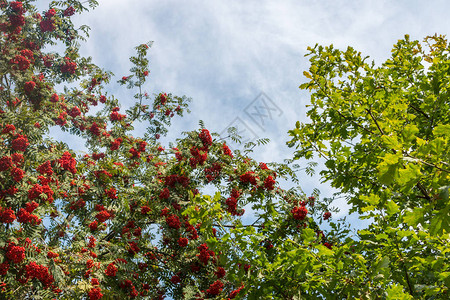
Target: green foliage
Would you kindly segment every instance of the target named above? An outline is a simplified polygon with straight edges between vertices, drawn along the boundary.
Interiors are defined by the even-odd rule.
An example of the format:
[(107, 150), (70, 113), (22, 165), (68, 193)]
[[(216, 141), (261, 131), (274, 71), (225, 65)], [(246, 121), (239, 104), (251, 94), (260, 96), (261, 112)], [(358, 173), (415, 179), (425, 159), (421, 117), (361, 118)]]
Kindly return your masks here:
[[(310, 123), (297, 123), (289, 145), (297, 147), (294, 158), (282, 164), (257, 162), (248, 155), (269, 141), (262, 139), (244, 144), (242, 151), (233, 151), (200, 123), (200, 131), (186, 132), (167, 147), (158, 142), (159, 137), (167, 133), (172, 117), (184, 115), (190, 99), (165, 93), (149, 96), (145, 91), (151, 42), (137, 46), (130, 74), (117, 81), (134, 92), (135, 103), (121, 115), (119, 100), (103, 91), (113, 75), (78, 54), (79, 42), (87, 37), (88, 27), (75, 28), (70, 16), (96, 6), (98, 1), (52, 1), (51, 8), (39, 17), (30, 0), (22, 2), (0, 0), (0, 44), (3, 52), (0, 62), (0, 297), (27, 299), (159, 299), (166, 296), (180, 299), (447, 299), (450, 282), (449, 257), (449, 231), (450, 227), (449, 182), (450, 128), (448, 91), (450, 62), (447, 39), (439, 36), (425, 38), (425, 46), (406, 37), (395, 45), (390, 59), (378, 67), (351, 47), (345, 51), (317, 45), (309, 50), (311, 68), (303, 73), (308, 80), (301, 88), (311, 91)], [(355, 232), (345, 218), (335, 219), (334, 198), (320, 199), (317, 188), (309, 198), (299, 187), (282, 190), (277, 180), (301, 184), (296, 174), (300, 166), (290, 164), (300, 158), (312, 159), (316, 154), (325, 159), (325, 168), (319, 174), (346, 198), (354, 211), (373, 221), (369, 227)], [(86, 153), (78, 155), (66, 144), (49, 136), (49, 130), (53, 125), (84, 140)], [(130, 134), (136, 125), (147, 125), (144, 137), (135, 137)], [(310, 161), (303, 170), (312, 175), (318, 162)], [(231, 128), (228, 138), (240, 144), (236, 128)], [(62, 54), (51, 49), (60, 41), (64, 48)], [(89, 112), (90, 107), (99, 105), (95, 112)]]
[(410, 40), (408, 35), (394, 46), (391, 57), (379, 66), (349, 46), (346, 51), (317, 45), (309, 50), (311, 68), (303, 73), (308, 80), (299, 87), (311, 92), (311, 104), (307, 114), (311, 121), (307, 123), (297, 122), (296, 128), (289, 132), (292, 139), (288, 144), (296, 148), (295, 159), (302, 158), (311, 159), (316, 155), (326, 160), (325, 169), (320, 172), (321, 176), (347, 198), (353, 212), (358, 212), (362, 218), (370, 217), (373, 221), (367, 229), (359, 231), (359, 239), (340, 240), (337, 247), (354, 247), (364, 261), (364, 267), (356, 270), (345, 264), (344, 271), (333, 274), (331, 278), (361, 272), (357, 280), (352, 279), (347, 284), (358, 285), (370, 299), (377, 297), (392, 299), (447, 299), (448, 290), (449, 257), (447, 251), (449, 245), (450, 219), (448, 188), (450, 181), (450, 148), (449, 129), (450, 123), (449, 78), (450, 57), (448, 41), (442, 36), (435, 35), (425, 38), (424, 43)]

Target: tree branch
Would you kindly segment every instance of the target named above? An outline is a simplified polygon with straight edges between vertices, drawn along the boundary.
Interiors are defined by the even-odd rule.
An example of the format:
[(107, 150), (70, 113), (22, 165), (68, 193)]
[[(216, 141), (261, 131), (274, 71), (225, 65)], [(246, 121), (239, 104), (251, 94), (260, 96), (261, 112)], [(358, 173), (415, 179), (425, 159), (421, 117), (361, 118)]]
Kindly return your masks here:
[[(431, 163), (429, 163), (421, 159), (414, 157), (407, 153), (404, 154), (406, 155), (404, 156), (409, 157), (418, 161), (421, 163), (425, 164), (425, 165), (433, 167), (443, 172), (450, 173), (450, 171), (445, 169), (443, 169)], [(441, 162), (439, 163), (446, 164), (445, 162)]]
[(381, 134), (384, 135), (385, 135), (384, 132), (379, 125), (377, 121), (373, 115), (370, 109), (365, 110), (367, 111), (371, 118), (373, 120)]

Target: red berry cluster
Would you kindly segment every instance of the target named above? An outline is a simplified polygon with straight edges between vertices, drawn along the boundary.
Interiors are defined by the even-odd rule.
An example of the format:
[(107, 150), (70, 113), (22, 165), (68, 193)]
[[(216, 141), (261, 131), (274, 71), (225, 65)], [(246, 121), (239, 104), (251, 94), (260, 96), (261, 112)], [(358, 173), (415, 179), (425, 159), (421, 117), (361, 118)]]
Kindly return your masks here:
[(308, 211), (306, 207), (304, 206), (295, 206), (291, 211), (292, 214), (294, 219), (301, 221), (305, 219), (307, 215)]
[(55, 27), (55, 21), (53, 17), (55, 16), (56, 12), (56, 10), (54, 9), (49, 9), (45, 14), (45, 15), (44, 19), (40, 22), (40, 28), (42, 32), (50, 32), (54, 31)]

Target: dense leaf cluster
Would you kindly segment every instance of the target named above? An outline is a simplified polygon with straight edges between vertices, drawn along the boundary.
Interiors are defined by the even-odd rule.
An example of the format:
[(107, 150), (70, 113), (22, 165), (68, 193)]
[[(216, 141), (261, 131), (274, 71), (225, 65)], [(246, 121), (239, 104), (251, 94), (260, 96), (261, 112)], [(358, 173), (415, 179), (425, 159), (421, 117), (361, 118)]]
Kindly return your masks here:
[(316, 45), (309, 53), (311, 65), (309, 72), (303, 72), (308, 79), (300, 88), (312, 91), (310, 108), (308, 112), (311, 122), (307, 124), (297, 123), (296, 128), (290, 131), (292, 138), (289, 144), (297, 147), (296, 158), (312, 158), (315, 154), (325, 159), (325, 169), (321, 172), (322, 178), (338, 189), (347, 198), (352, 210), (373, 221), (369, 228), (358, 232), (359, 240), (354, 241), (360, 250), (353, 266), (345, 266), (345, 270), (352, 270), (346, 277), (346, 285), (356, 285), (366, 297), (383, 296), (387, 288), (390, 299), (399, 299), (402, 290), (408, 294), (400, 297), (419, 299), (443, 299), (447, 297), (449, 282), (449, 251), (450, 213), (449, 198), (450, 176), (450, 124), (449, 111), (450, 57), (448, 41), (444, 37), (436, 35), (425, 38), (424, 44), (410, 40), (407, 35), (394, 46), (391, 57), (379, 66), (350, 47), (345, 51)]

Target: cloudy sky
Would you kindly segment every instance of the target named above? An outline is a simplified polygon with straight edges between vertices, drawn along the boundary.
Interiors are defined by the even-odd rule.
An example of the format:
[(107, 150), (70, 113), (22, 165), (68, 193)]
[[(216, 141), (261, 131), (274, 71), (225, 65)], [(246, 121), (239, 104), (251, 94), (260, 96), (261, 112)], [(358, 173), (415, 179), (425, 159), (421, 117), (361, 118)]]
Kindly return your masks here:
[[(90, 41), (82, 46), (82, 53), (93, 58), (98, 65), (113, 72), (120, 79), (130, 67), (128, 59), (136, 45), (149, 41), (154, 41), (150, 54), (151, 75), (147, 89), (148, 93), (170, 92), (176, 95), (185, 95), (193, 99), (190, 116), (176, 122), (173, 127), (173, 137), (184, 131), (198, 129), (198, 120), (202, 119), (209, 130), (220, 133), (232, 124), (246, 130), (243, 137), (268, 137), (272, 142), (256, 151), (254, 157), (260, 161), (279, 161), (291, 157), (292, 151), (284, 145), (289, 138), (287, 131), (293, 128), (296, 120), (307, 121), (305, 115), (309, 94), (297, 88), (304, 80), (302, 72), (310, 67), (305, 56), (307, 46), (332, 44), (338, 48), (344, 49), (349, 45), (380, 63), (388, 57), (393, 44), (407, 33), (414, 39), (422, 40), (426, 36), (436, 33), (447, 34), (450, 29), (448, 14), (450, 2), (444, 0), (436, 1), (401, 0), (397, 1), (341, 1), (337, 0), (245, 1), (207, 1), (99, 0), (100, 5), (94, 10), (74, 19), (79, 24), (88, 24), (91, 28)], [(302, 175), (302, 188), (308, 195), (314, 187), (320, 187), (323, 196), (330, 196), (331, 190), (325, 185), (319, 185), (319, 178)], [(112, 85), (111, 90), (120, 100), (124, 108), (132, 102), (132, 94)], [(39, 0), (39, 7), (43, 10), (49, 1)]]

